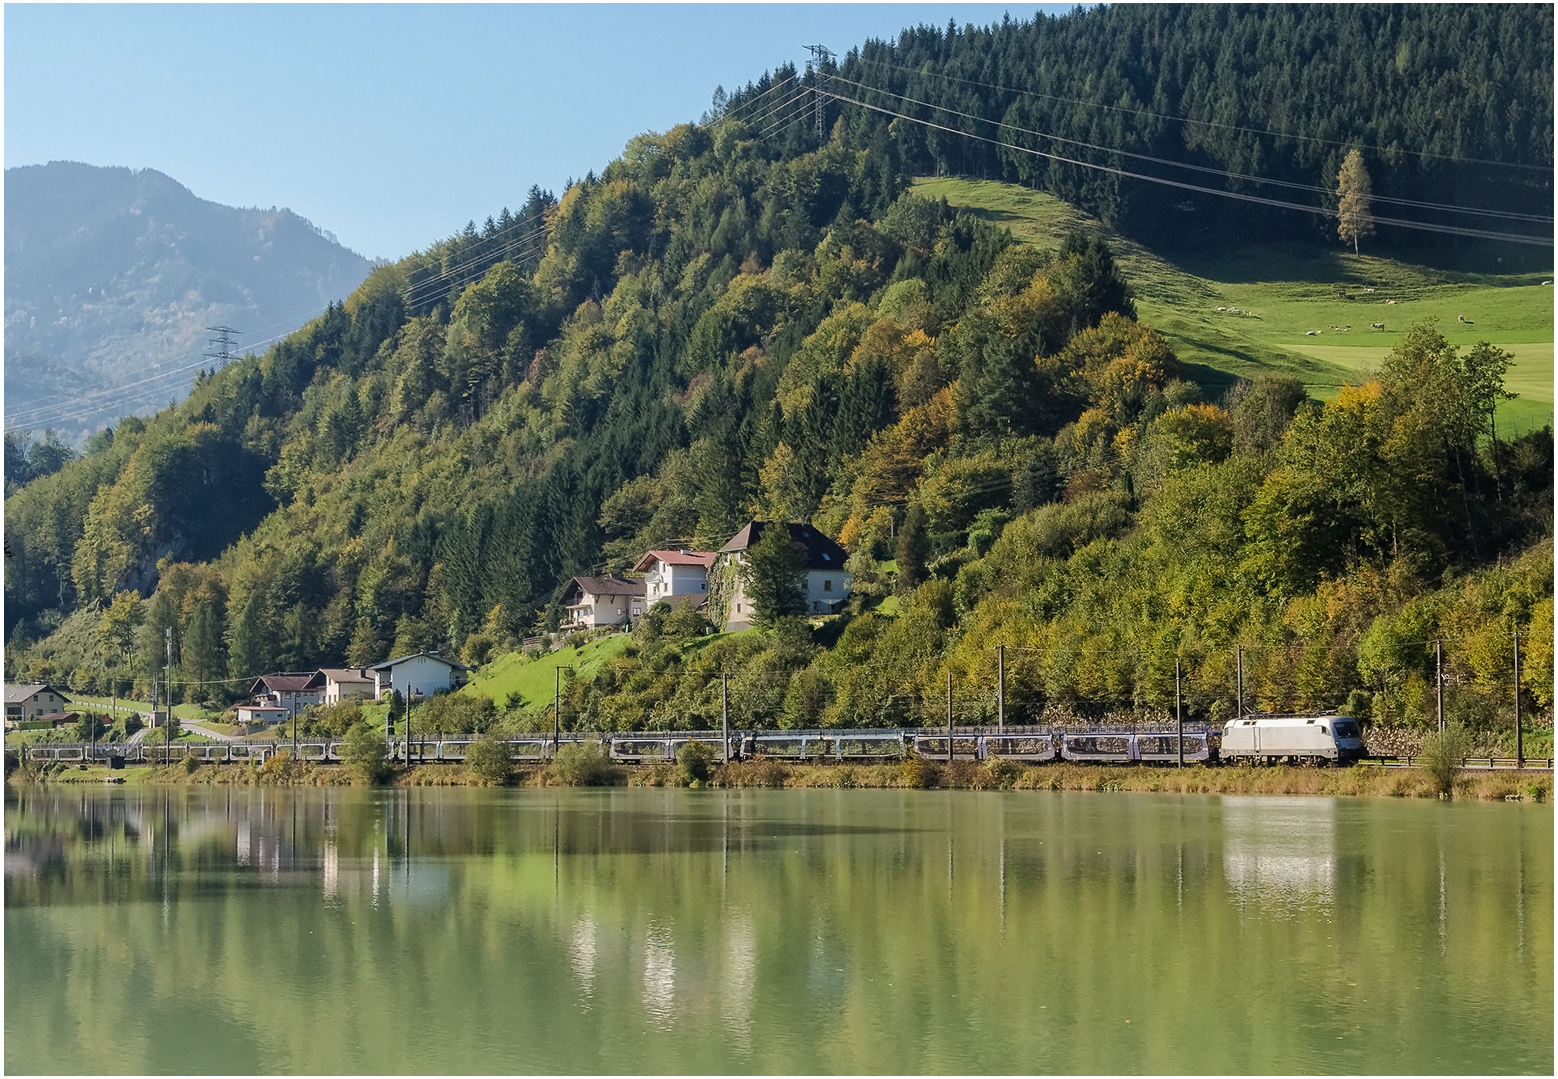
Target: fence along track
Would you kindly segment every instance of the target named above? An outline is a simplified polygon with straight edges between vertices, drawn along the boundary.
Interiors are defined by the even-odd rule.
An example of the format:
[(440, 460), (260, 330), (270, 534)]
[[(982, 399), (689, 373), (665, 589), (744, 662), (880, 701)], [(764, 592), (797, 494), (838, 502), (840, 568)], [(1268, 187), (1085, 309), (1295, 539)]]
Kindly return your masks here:
[[(1041, 763), (1059, 759), (1073, 762), (1170, 764), (1180, 760), (1177, 731), (1132, 731), (1115, 726), (1059, 731), (1036, 728), (953, 728), (952, 758), (964, 760), (1007, 759)], [(853, 730), (731, 730), (729, 756), (739, 758), (760, 756), (778, 760), (863, 763), (900, 760), (912, 753), (927, 760), (948, 760), (947, 728), (881, 728)], [(341, 763), (344, 740), (310, 738), (294, 742), (108, 743), (55, 743), (25, 746), (25, 760), (66, 764), (105, 763), (116, 757), (125, 763), (152, 764), (180, 762), (190, 757), (202, 763), (262, 763), (279, 753), (296, 751), (297, 759), (319, 763)], [(567, 733), (555, 742), (549, 734), (508, 739), (512, 759), (520, 763), (548, 762), (563, 745), (595, 743), (604, 746), (612, 760), (625, 764), (671, 762), (682, 747), (695, 740), (720, 749), (724, 741), (720, 731), (679, 731), (675, 732)], [(416, 764), (462, 763), (477, 735), (412, 737), (408, 757)], [(1185, 762), (1214, 762), (1217, 728), (1200, 727), (1183, 732)], [(1475, 771), (1515, 770), (1515, 758), (1476, 757), (1463, 759), (1462, 768)], [(1416, 758), (1375, 757), (1363, 762), (1383, 767), (1413, 767)], [(390, 759), (407, 760), (405, 738), (388, 742)], [(1526, 769), (1553, 770), (1552, 758), (1525, 758)]]

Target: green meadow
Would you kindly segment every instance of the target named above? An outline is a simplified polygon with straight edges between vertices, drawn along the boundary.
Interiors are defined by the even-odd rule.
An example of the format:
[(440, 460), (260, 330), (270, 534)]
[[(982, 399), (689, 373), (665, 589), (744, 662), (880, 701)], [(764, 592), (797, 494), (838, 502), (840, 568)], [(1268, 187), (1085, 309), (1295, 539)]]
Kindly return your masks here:
[(1053, 247), (1075, 228), (1104, 234), (1134, 291), (1140, 318), (1166, 336), (1193, 378), (1214, 392), (1238, 379), (1273, 370), (1298, 377), (1315, 397), (1329, 398), (1344, 384), (1362, 379), (1396, 343), (1407, 326), (1434, 317), (1448, 342), (1462, 348), (1487, 340), (1516, 356), (1505, 385), (1520, 396), (1500, 405), (1497, 419), (1504, 432), (1512, 434), (1552, 423), (1554, 400), (1554, 303), (1551, 271), (1491, 273), (1422, 266), (1321, 245), (1267, 244), (1208, 254), (1162, 254), (1121, 236), (1059, 199), (1011, 184), (936, 177), (916, 181), (916, 191), (969, 210), (1008, 229), (1020, 240)]
[(490, 698), (501, 706), (534, 708), (550, 706), (554, 698), (554, 677), (564, 681), (571, 677), (588, 677), (626, 646), (629, 638), (625, 633), (592, 640), (579, 648), (567, 647), (533, 658), (521, 652), (503, 654), (474, 672), (462, 692)]

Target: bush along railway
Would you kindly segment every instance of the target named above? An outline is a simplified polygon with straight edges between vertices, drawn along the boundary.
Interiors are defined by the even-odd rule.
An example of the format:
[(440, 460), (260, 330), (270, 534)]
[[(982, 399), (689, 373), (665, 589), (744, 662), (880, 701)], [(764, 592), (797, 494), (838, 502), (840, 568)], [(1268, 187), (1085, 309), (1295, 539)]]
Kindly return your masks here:
[[(1328, 767), (1366, 761), (1387, 766), (1411, 766), (1411, 758), (1368, 757), (1357, 720), (1332, 713), (1295, 716), (1246, 715), (1220, 726), (1196, 723), (1179, 726), (972, 727), (632, 732), (561, 732), (517, 735), (506, 740), (515, 763), (546, 763), (566, 744), (598, 743), (616, 763), (628, 765), (672, 762), (682, 747), (694, 740), (710, 746), (723, 761), (761, 758), (818, 764), (892, 762), (915, 756), (929, 761), (1005, 759), (1034, 764), (1065, 762), (1157, 766), (1298, 764)], [(193, 759), (202, 763), (260, 763), (284, 751), (305, 762), (340, 763), (345, 740), (315, 738), (297, 740), (122, 744), (49, 744), (25, 747), (25, 760), (69, 764), (161, 764)], [(391, 759), (407, 765), (463, 762), (477, 734), (399, 737), (388, 739)], [(1552, 759), (1468, 758), (1462, 765), (1476, 769), (1527, 767), (1552, 770)]]

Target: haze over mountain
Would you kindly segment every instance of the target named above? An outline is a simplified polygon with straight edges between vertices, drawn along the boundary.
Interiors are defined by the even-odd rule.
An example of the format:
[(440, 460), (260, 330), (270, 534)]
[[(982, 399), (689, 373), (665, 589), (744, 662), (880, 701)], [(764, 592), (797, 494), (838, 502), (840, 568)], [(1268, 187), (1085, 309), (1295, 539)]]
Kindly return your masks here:
[(5, 384), (7, 429), (51, 427), (73, 442), (128, 413), (149, 413), (186, 394), (210, 347), (208, 327), (226, 324), (243, 332), (235, 338), (240, 348), (253, 347), (291, 332), (354, 289), (368, 275), (370, 262), (288, 209), (235, 208), (204, 200), (162, 172), (57, 161), (5, 170)]

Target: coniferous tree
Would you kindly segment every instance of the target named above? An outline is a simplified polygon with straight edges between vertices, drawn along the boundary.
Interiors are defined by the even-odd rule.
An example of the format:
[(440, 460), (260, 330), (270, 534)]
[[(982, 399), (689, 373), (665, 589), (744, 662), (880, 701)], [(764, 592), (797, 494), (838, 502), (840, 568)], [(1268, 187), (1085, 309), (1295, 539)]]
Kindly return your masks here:
[(364, 617), (359, 617), (347, 653), (348, 664), (355, 667), (370, 666), (383, 660), (383, 643), (376, 630), (371, 619)]
[(788, 528), (784, 522), (768, 522), (757, 542), (747, 549), (741, 569), (746, 594), (754, 606), (754, 623), (761, 626), (773, 626), (779, 619), (805, 614), (805, 596), (802, 586), (805, 570), (805, 557), (802, 549), (792, 542)]
[(901, 589), (906, 591), (916, 588), (925, 580), (927, 572), (926, 566), (931, 550), (926, 516), (919, 502), (911, 503), (898, 536), (896, 554), (898, 570), (898, 581)]
[(220, 677), (221, 665), (220, 655), (221, 641), (217, 629), (215, 613), (210, 603), (203, 603), (197, 608), (186, 629), (181, 650), (182, 669), (187, 680), (195, 684), (194, 695), (205, 700), (213, 697), (213, 687), (199, 684), (213, 682)]

